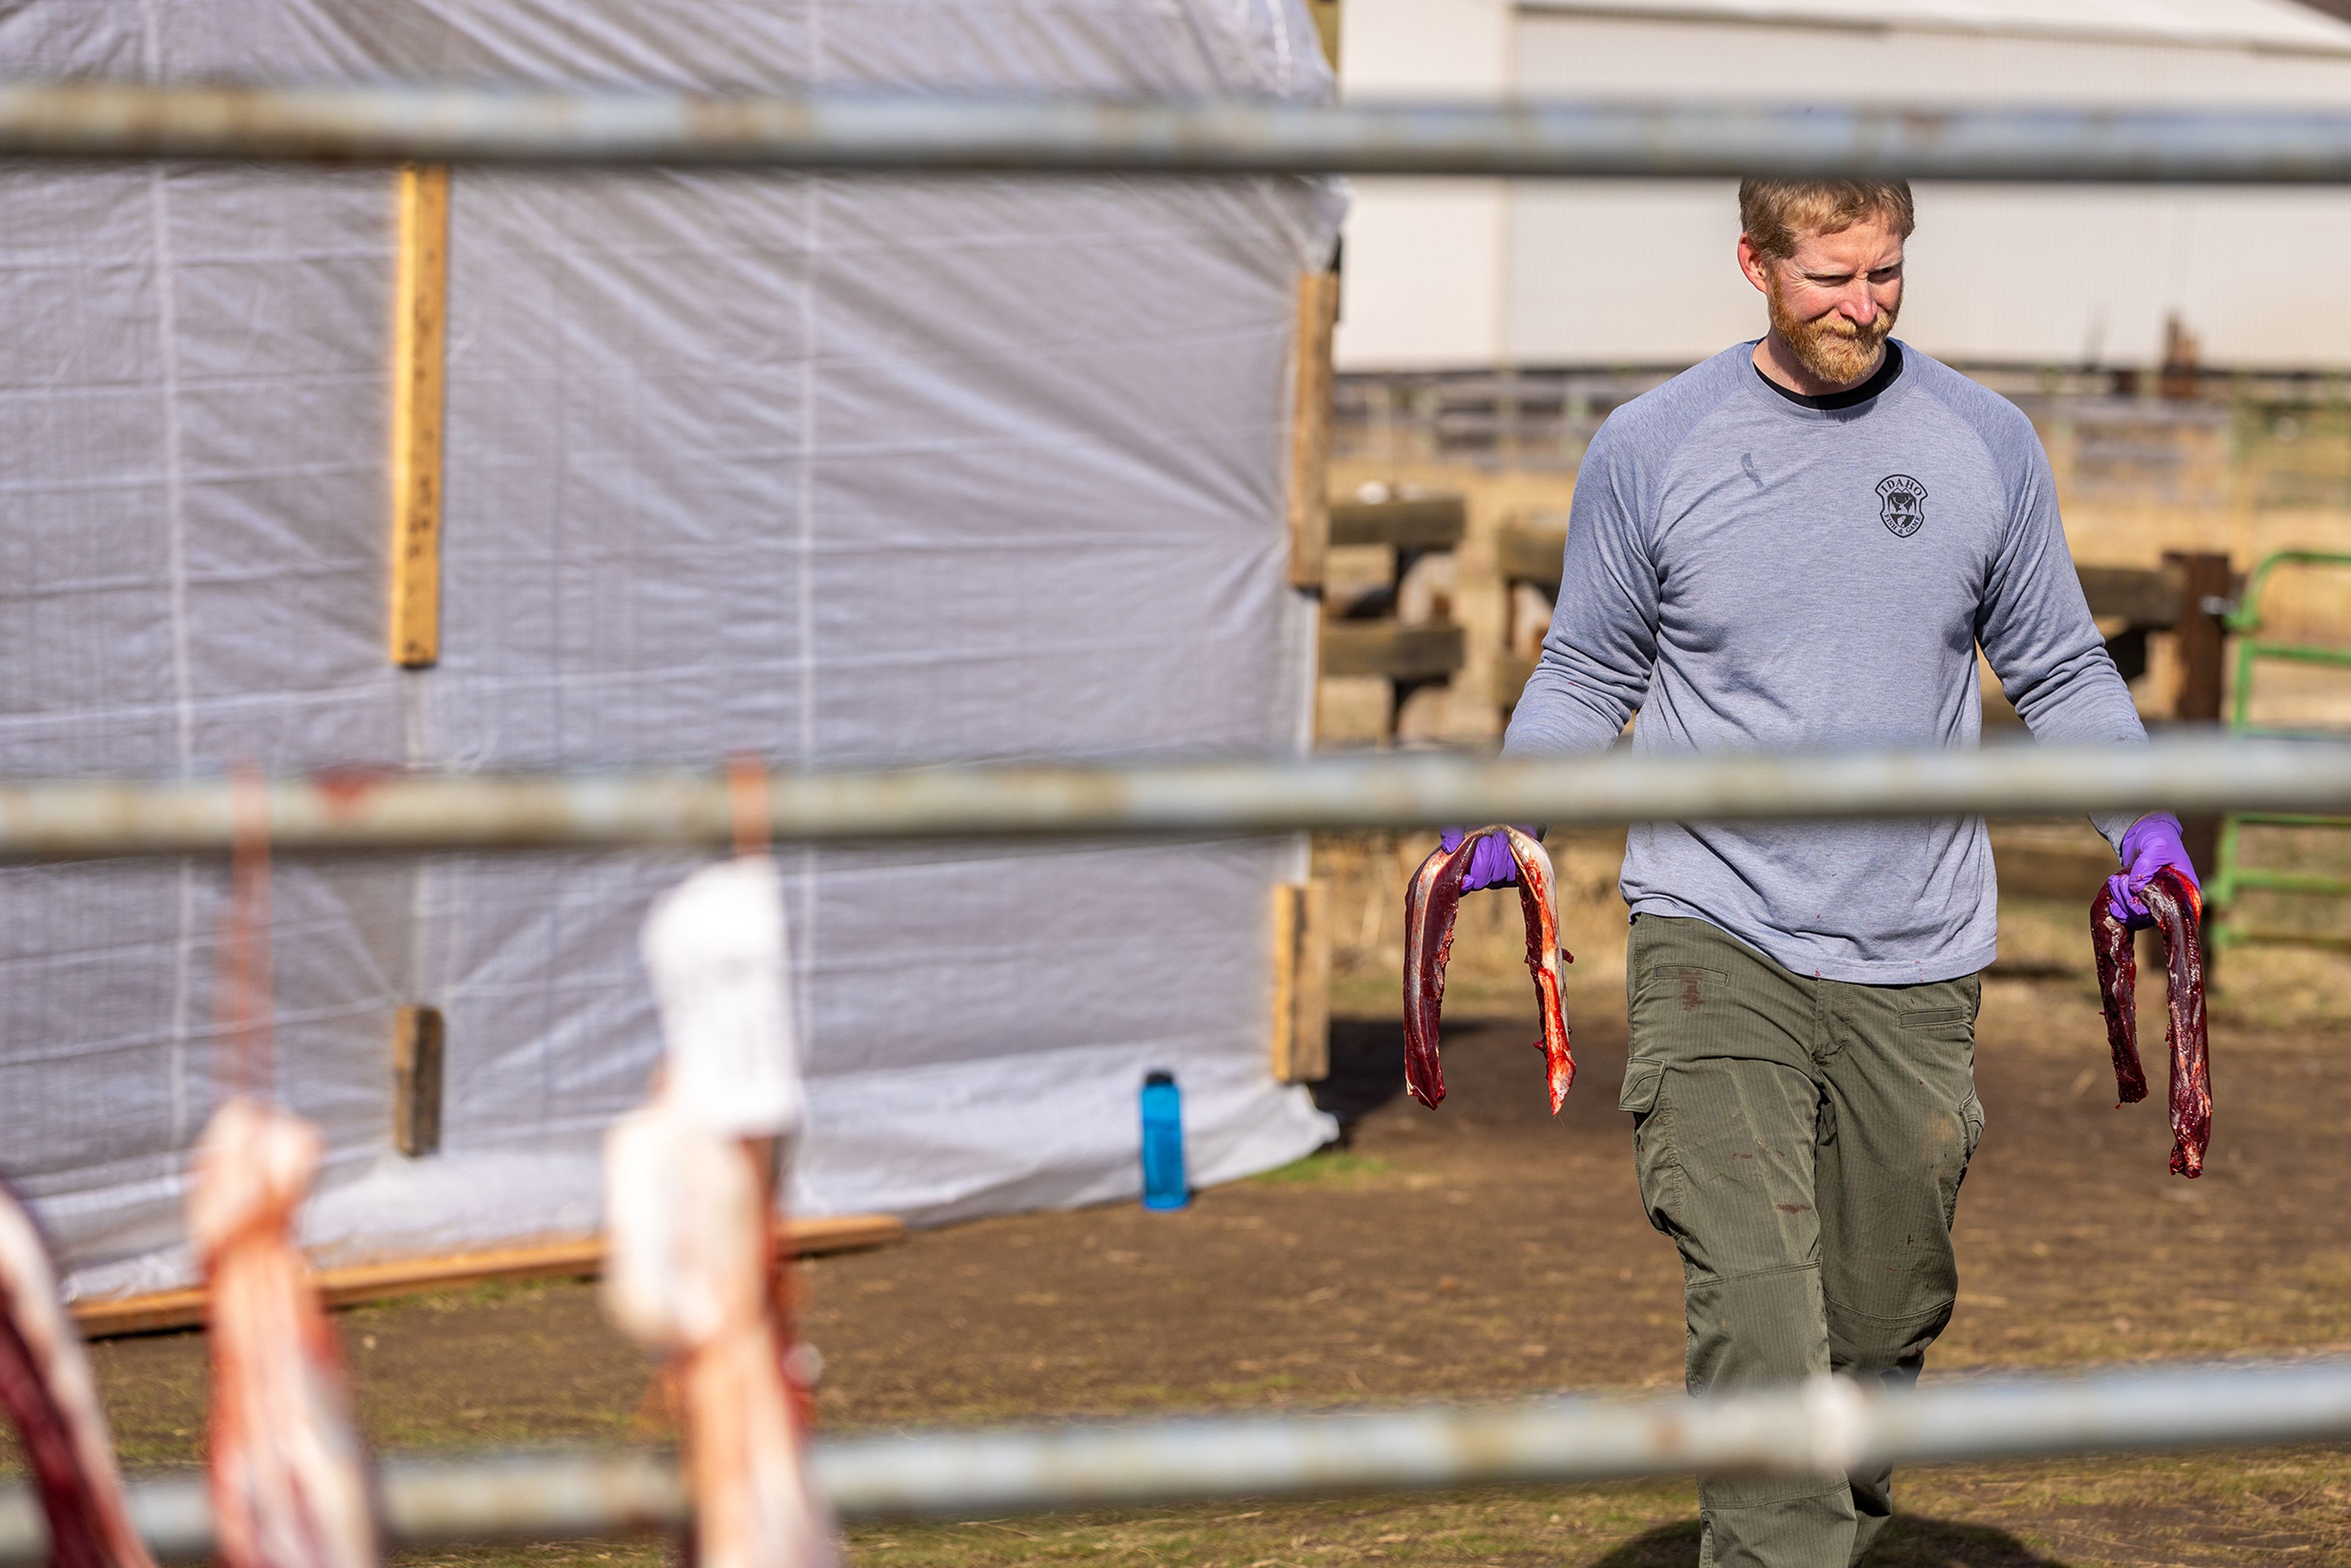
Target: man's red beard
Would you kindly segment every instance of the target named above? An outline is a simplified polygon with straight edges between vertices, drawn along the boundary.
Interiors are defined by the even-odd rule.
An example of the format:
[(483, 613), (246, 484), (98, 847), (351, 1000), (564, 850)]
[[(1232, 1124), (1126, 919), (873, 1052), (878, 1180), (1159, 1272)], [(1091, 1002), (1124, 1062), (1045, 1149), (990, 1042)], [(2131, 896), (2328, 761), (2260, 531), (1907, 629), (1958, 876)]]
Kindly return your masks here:
[(1808, 371), (1823, 382), (1841, 386), (1857, 382), (1876, 367), (1884, 342), (1895, 324), (1899, 307), (1882, 308), (1869, 326), (1861, 328), (1837, 310), (1811, 320), (1799, 319), (1788, 310), (1776, 270), (1771, 276), (1767, 299), (1770, 322)]

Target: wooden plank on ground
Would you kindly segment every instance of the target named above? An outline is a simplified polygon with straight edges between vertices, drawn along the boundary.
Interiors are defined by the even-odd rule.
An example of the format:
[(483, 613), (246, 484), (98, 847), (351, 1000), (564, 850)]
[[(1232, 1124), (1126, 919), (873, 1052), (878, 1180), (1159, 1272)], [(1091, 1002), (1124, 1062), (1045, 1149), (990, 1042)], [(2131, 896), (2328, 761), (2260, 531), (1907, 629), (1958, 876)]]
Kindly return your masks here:
[(1329, 539), (1333, 546), (1388, 545), (1408, 549), (1436, 550), (1455, 549), (1465, 537), (1467, 508), (1463, 496), (1441, 495), (1368, 502), (1358, 501), (1332, 503), (1329, 507)]
[(1319, 639), (1322, 676), (1382, 675), (1399, 680), (1445, 679), (1463, 667), (1465, 637), (1459, 625), (1442, 621), (1407, 626), (1391, 620), (1325, 622)]
[(1273, 892), (1274, 1009), (1271, 1034), (1271, 1071), (1277, 1081), (1287, 1083), (1316, 1082), (1329, 1076), (1330, 956), (1327, 884), (1320, 880), (1276, 886)]
[(1320, 588), (1329, 540), (1329, 463), (1332, 406), (1332, 345), (1339, 302), (1339, 278), (1333, 272), (1302, 273), (1298, 279), (1290, 458), (1288, 499), (1290, 584), (1302, 589)]
[[(590, 1237), (489, 1250), (323, 1270), (317, 1276), (321, 1294), (332, 1307), (489, 1282), (593, 1277), (601, 1273), (605, 1250), (602, 1237)], [(188, 1328), (203, 1323), (204, 1292), (193, 1288), (72, 1303), (71, 1312), (85, 1336), (92, 1338)], [(789, 1220), (778, 1239), (795, 1256), (812, 1256), (892, 1244), (906, 1238), (905, 1222), (889, 1215), (862, 1215)]]
[(400, 173), (394, 291), (393, 380), (391, 424), (392, 536), (390, 556), (390, 657), (402, 667), (423, 668), (437, 662), (440, 639), (440, 575), (449, 192), (449, 171), (446, 165), (408, 165)]

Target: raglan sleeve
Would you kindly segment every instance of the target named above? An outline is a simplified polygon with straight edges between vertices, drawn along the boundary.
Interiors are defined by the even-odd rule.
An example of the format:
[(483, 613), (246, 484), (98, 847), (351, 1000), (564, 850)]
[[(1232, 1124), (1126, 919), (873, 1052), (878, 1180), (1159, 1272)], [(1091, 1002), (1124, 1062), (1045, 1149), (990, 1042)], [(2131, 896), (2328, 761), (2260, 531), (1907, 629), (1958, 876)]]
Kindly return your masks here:
[[(2063, 531), (2048, 459), (2029, 423), (2018, 415), (2011, 429), (1995, 433), (1994, 455), (2008, 479), (2008, 515), (2001, 546), (1992, 564), (1977, 626), (1978, 641), (2009, 699), (2037, 741), (2059, 744), (2146, 744), (2146, 733), (2130, 695), (2095, 624)], [(2092, 813), (2091, 821), (2116, 846), (2137, 813)]]
[(1585, 455), (1572, 501), (1559, 597), (1539, 662), (1519, 699), (1501, 749), (1506, 757), (1534, 757), (1600, 750), (1614, 742), (1646, 695), (1656, 653), (1659, 583), (1647, 528), (1635, 442), (1604, 424)]

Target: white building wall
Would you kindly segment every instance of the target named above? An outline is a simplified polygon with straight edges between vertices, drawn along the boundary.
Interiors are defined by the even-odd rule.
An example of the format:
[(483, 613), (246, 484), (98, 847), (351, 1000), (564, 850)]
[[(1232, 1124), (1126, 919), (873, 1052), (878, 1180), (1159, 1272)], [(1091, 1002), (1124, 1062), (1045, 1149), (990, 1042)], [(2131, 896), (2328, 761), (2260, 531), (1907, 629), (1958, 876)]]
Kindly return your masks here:
[[(1699, 97), (1855, 103), (1914, 97), (1940, 103), (2064, 103), (2139, 108), (2337, 106), (2351, 99), (2351, 26), (2274, 0), (2212, 0), (2201, 5), (2051, 4), (2014, 16), (1978, 4), (1971, 27), (1935, 0), (1869, 7), (1891, 23), (1857, 26), (1844, 0), (1809, 0), (1731, 13), (1717, 0), (1586, 8), (1556, 1), (1511, 6), (1499, 91), (1531, 97)], [(2159, 356), (2166, 319), (2175, 313), (2200, 338), (2206, 363), (2287, 369), (2351, 364), (2351, 310), (2338, 258), (2351, 252), (2351, 199), (2331, 190), (1984, 186), (1922, 183), (1904, 335), (1929, 351), (1961, 361), (2145, 363)], [(1662, 364), (1692, 361), (1760, 328), (1760, 302), (1734, 267), (1737, 219), (1731, 182), (1522, 182), (1504, 198), (1498, 332), (1445, 335), (1451, 319), (1368, 284), (1429, 277), (1431, 293), (1475, 297), (1483, 248), (1434, 225), (1398, 225), (1388, 191), (1367, 183), (1348, 234), (1347, 266), (1369, 278), (1339, 350), (1344, 369), (1492, 364)], [(1404, 91), (1418, 8), (1366, 6), (1363, 31), (1397, 30), (1364, 46), (1386, 68), (1359, 79), (1352, 29), (1342, 61), (1350, 97)], [(1436, 94), (1454, 86), (1431, 80), (1412, 90)]]
[[(1341, 315), (1333, 345), (1336, 363), (1406, 367), (1496, 363), (1510, 355), (1504, 292), (1509, 275), (1510, 183), (1492, 180), (1369, 180), (1359, 181), (1343, 244)], [(1341, 55), (1347, 92), (1491, 99), (1506, 92), (1513, 14), (1508, 0), (1346, 0), (1342, 10)]]

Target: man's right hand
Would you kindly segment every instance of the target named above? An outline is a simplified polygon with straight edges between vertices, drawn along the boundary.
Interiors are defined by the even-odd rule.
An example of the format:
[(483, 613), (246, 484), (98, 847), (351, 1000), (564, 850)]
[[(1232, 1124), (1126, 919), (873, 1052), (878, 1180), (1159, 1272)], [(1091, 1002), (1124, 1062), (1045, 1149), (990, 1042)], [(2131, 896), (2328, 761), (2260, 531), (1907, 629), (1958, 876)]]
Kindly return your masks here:
[[(1473, 847), (1460, 882), (1461, 892), (1468, 893), (1492, 887), (1516, 885), (1518, 880), (1516, 863), (1506, 840), (1498, 832), (1479, 839)], [(1455, 828), (1444, 830), (1440, 845), (1447, 854), (1458, 849), (1469, 830)]]
[(2115, 917), (2132, 928), (2152, 927), (2156, 920), (2138, 895), (2158, 870), (2170, 866), (2200, 892), (2200, 882), (2183, 843), (2183, 828), (2178, 817), (2166, 813), (2150, 813), (2135, 821), (2122, 836), (2119, 854), (2125, 867), (2108, 879), (2108, 907)]

